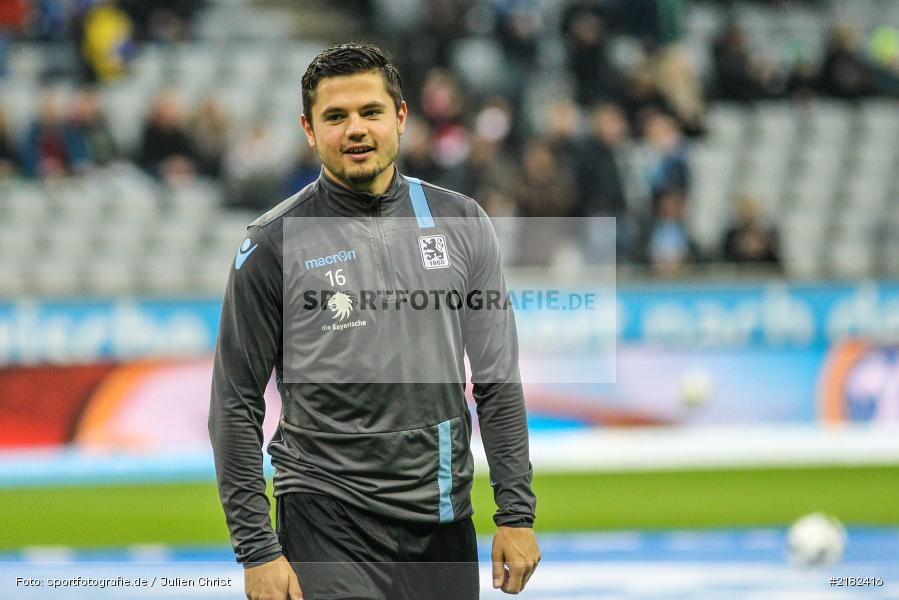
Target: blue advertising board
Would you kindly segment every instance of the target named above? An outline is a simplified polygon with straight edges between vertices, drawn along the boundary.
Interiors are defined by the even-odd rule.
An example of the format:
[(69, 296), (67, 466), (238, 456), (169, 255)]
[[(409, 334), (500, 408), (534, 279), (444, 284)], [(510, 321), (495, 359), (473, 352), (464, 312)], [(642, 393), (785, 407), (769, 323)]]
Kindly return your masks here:
[[(619, 286), (615, 295), (618, 343), (667, 348), (715, 348), (824, 349), (837, 342), (851, 337), (881, 342), (899, 339), (899, 283), (871, 283), (855, 284), (827, 284), (689, 285)], [(221, 305), (218, 299), (119, 299), (111, 300), (60, 301), (32, 300), (0, 303), (0, 364), (62, 363), (161, 356), (194, 356), (208, 354), (213, 349)], [(519, 327), (526, 331), (536, 319), (564, 319), (564, 313), (551, 313), (531, 305), (518, 308)], [(577, 328), (560, 327), (557, 335), (577, 334)]]

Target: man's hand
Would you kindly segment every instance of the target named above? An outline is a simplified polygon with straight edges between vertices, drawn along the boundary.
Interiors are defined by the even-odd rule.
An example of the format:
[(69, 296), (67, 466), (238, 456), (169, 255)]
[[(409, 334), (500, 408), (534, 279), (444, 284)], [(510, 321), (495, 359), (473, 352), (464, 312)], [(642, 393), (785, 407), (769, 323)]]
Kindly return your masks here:
[(541, 558), (540, 552), (533, 529), (528, 527), (520, 528), (500, 526), (494, 538), (492, 550), (493, 574), (493, 587), (510, 594), (516, 594), (523, 590)]
[(302, 591), (297, 577), (292, 567), (285, 557), (282, 556), (276, 559), (258, 566), (251, 567), (244, 570), (245, 588), (246, 597), (250, 600), (298, 600), (303, 598)]

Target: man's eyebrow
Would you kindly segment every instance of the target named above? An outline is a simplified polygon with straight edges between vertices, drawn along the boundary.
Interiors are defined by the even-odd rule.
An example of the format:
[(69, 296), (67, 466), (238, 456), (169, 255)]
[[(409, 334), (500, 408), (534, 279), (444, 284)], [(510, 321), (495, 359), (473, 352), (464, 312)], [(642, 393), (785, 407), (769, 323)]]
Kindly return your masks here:
[[(346, 109), (339, 107), (328, 107), (321, 111), (322, 116), (323, 115), (346, 113)], [(365, 110), (375, 108), (385, 108), (387, 104), (377, 101), (373, 101), (375, 102), (370, 102), (362, 106), (359, 110)]]

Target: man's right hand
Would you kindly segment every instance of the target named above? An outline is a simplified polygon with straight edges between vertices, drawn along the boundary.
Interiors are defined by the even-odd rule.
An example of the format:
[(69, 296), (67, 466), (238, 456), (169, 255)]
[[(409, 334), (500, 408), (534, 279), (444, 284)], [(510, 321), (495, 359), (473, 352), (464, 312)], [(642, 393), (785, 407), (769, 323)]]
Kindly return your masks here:
[(285, 557), (281, 556), (276, 559), (266, 563), (245, 569), (244, 573), (246, 597), (250, 600), (299, 600), (303, 598), (302, 591), (297, 577), (292, 567)]

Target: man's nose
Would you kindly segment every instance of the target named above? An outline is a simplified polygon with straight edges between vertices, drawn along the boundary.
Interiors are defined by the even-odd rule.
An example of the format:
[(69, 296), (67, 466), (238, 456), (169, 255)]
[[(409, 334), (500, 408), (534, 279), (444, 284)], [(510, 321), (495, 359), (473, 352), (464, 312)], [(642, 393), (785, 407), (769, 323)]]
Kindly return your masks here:
[(366, 135), (367, 131), (364, 120), (359, 114), (351, 114), (348, 118), (346, 133), (347, 137), (356, 140), (360, 139)]

